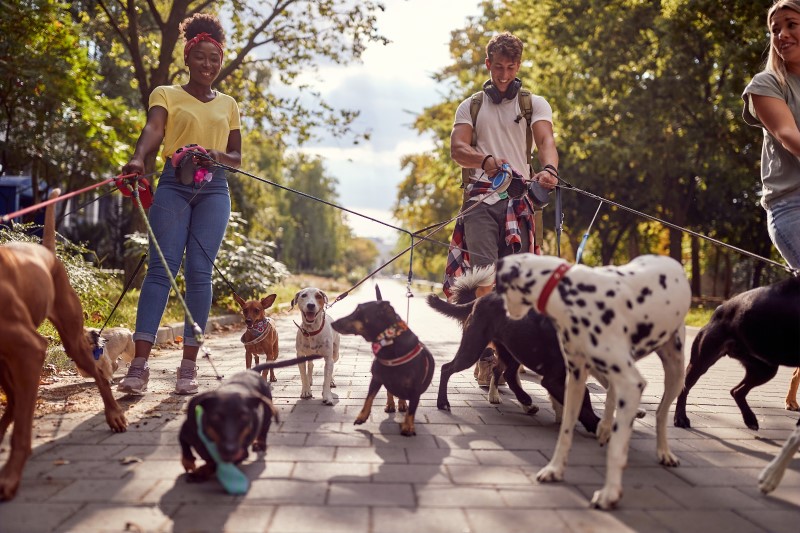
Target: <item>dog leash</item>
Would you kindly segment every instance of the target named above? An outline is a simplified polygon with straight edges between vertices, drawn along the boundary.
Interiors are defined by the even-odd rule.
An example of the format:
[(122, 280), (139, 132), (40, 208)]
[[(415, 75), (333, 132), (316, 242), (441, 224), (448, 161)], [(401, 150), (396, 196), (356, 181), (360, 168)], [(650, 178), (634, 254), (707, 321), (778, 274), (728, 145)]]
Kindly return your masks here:
[(798, 276), (798, 270), (787, 265), (777, 262), (754, 253), (718, 240), (703, 234), (680, 226), (651, 215), (631, 208), (576, 187), (561, 177), (557, 177), (559, 183), (556, 187), (559, 189), (567, 189), (598, 201), (604, 203), (614, 206), (639, 216), (659, 223), (670, 228), (680, 231), (705, 240), (722, 247), (727, 248), (752, 258), (782, 269), (795, 276)]

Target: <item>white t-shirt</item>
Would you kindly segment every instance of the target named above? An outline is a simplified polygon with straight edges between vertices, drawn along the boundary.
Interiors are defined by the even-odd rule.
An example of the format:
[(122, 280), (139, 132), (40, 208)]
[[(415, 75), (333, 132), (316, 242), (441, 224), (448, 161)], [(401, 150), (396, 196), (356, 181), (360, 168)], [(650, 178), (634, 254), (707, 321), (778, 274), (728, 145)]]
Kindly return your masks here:
[[(477, 133), (477, 150), (483, 153), (492, 155), (499, 159), (507, 159), (512, 167), (525, 176), (529, 175), (528, 156), (526, 152), (526, 121), (518, 101), (519, 95), (511, 100), (504, 99), (500, 104), (494, 104), (489, 96), (483, 93), (483, 101), (476, 118), (475, 129)], [(542, 96), (532, 95), (532, 111), (531, 126), (541, 119), (552, 123), (552, 108)], [(455, 116), (454, 125), (465, 124), (472, 126), (470, 111), (471, 95), (458, 106)], [(489, 181), (488, 176), (479, 168), (470, 170), (471, 181)], [(496, 192), (482, 200), (488, 205), (494, 204), (500, 199)], [(519, 122), (514, 121), (519, 117)]]

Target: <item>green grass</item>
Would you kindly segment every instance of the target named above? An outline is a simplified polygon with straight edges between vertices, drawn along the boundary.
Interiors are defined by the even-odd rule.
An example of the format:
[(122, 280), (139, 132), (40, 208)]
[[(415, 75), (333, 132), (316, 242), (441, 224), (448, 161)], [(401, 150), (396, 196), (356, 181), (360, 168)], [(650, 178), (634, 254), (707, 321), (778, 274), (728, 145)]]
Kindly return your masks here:
[(690, 308), (685, 320), (687, 326), (692, 326), (701, 327), (706, 325), (710, 319), (715, 308), (704, 307), (703, 305)]

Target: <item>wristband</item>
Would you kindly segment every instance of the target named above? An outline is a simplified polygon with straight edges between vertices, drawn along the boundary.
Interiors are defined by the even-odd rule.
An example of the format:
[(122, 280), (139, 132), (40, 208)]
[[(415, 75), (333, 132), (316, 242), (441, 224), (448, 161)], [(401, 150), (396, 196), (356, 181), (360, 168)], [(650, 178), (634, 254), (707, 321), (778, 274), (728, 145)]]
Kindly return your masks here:
[(481, 164), (481, 167), (479, 167), (483, 170), (485, 170), (484, 165), (485, 167), (485, 164), (489, 158), (493, 158), (493, 155), (490, 154), (485, 156)]
[(558, 171), (554, 166), (550, 164), (546, 164), (542, 169), (542, 170), (546, 171), (552, 175), (553, 176), (557, 178), (559, 177)]

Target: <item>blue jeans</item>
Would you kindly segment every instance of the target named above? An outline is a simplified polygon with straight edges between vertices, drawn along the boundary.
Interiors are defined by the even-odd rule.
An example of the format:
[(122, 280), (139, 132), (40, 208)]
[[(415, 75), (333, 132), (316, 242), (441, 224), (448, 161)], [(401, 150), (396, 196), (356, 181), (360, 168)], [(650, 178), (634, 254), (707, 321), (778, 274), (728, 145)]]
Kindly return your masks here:
[[(175, 177), (175, 170), (168, 160), (160, 177), (148, 218), (157, 242), (174, 277), (177, 273), (184, 255), (185, 300), (190, 314), (204, 332), (210, 308), (212, 297), (212, 276), (213, 264), (224, 237), (231, 210), (230, 196), (225, 171), (221, 169), (215, 169), (213, 179), (200, 185), (181, 185)], [(143, 340), (154, 344), (160, 322), (167, 304), (171, 286), (163, 264), (151, 239), (149, 247), (148, 268), (139, 299), (134, 340)], [(199, 346), (187, 316), (184, 329), (184, 346)]]
[(772, 203), (767, 210), (767, 220), (769, 236), (782, 256), (792, 268), (800, 268), (800, 188)]

